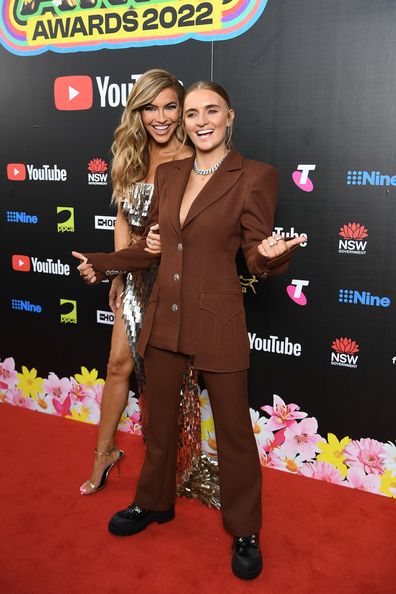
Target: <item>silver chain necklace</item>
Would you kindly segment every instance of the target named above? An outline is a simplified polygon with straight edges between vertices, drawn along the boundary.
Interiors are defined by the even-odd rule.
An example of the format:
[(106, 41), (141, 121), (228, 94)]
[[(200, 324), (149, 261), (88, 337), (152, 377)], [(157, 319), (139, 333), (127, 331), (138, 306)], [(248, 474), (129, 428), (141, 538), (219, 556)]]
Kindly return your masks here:
[(211, 167), (206, 169), (201, 169), (197, 166), (196, 157), (193, 162), (192, 167), (195, 173), (199, 175), (208, 175), (214, 173), (219, 167), (225, 159), (227, 156), (229, 151), (228, 151), (221, 160)]

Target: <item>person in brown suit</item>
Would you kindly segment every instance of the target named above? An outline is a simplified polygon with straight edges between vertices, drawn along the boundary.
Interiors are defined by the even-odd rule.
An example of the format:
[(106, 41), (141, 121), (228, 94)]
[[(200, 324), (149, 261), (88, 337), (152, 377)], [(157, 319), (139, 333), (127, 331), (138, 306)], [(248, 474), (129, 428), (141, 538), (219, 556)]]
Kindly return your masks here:
[[(272, 234), (278, 187), (278, 174), (272, 166), (244, 158), (230, 143), (234, 114), (226, 91), (216, 83), (201, 81), (187, 89), (184, 104), (184, 126), (196, 150), (195, 157), (163, 164), (157, 168), (151, 212), (143, 238), (130, 247), (111, 254), (72, 252), (82, 262), (78, 268), (86, 283), (95, 283), (117, 274), (150, 266), (155, 258), (160, 258), (159, 270), (146, 311), (137, 350), (144, 359), (147, 384), (147, 449), (134, 500), (128, 508), (114, 514), (109, 523), (109, 531), (118, 535), (131, 535), (142, 531), (152, 522), (162, 523), (174, 519), (175, 483), (175, 466), (177, 446), (177, 414), (183, 375), (189, 358), (193, 358), (195, 368), (199, 369), (209, 393), (215, 424), (220, 478), (221, 504), (224, 526), (234, 536), (233, 573), (241, 579), (257, 578), (262, 568), (262, 558), (259, 546), (259, 532), (261, 525), (261, 470), (250, 418), (247, 391), (247, 369), (249, 365), (249, 347), (242, 293), (234, 259), (241, 246), (250, 272), (261, 278), (280, 273), (287, 267), (292, 249), (306, 239), (302, 236), (288, 241)], [(158, 223), (161, 237), (155, 238)]]

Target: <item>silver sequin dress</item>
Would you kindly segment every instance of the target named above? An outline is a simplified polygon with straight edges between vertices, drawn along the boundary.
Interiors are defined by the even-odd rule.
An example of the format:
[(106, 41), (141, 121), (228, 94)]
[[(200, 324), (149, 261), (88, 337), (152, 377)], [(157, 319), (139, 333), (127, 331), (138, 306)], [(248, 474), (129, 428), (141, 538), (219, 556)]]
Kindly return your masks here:
[[(197, 374), (190, 363), (185, 375), (181, 393), (179, 416), (179, 436), (177, 460), (177, 494), (198, 499), (210, 507), (220, 507), (219, 479), (218, 475), (217, 460), (209, 457), (201, 451), (201, 422)], [(146, 389), (143, 363), (136, 349), (146, 307), (158, 269), (158, 264), (154, 264), (152, 267), (127, 274), (124, 287), (123, 304), (123, 315), (129, 344), (133, 359), (141, 413), (142, 434), (145, 435), (145, 393)], [(154, 188), (153, 184), (139, 182), (134, 184), (128, 197), (123, 200), (121, 205), (130, 227), (132, 242), (142, 236), (147, 220)]]

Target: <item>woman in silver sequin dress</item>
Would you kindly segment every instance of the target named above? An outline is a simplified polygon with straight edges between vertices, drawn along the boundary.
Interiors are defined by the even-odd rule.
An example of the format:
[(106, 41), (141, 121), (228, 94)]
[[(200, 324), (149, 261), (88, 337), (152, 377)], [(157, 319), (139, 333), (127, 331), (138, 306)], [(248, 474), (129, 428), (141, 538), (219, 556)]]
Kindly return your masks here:
[[(112, 150), (114, 157), (112, 166), (113, 200), (118, 208), (115, 230), (115, 250), (119, 250), (140, 238), (145, 226), (152, 196), (154, 175), (158, 165), (165, 162), (190, 156), (193, 150), (180, 142), (179, 128), (184, 90), (176, 78), (165, 70), (156, 69), (148, 71), (135, 83), (122, 116), (120, 125), (116, 130)], [(106, 380), (103, 393), (97, 444), (90, 478), (81, 485), (80, 492), (84, 495), (91, 494), (105, 487), (108, 474), (124, 453), (115, 446), (115, 436), (120, 417), (127, 403), (129, 388), (129, 377), (134, 369), (137, 378), (144, 433), (144, 379), (143, 368), (136, 353), (136, 345), (146, 305), (157, 270), (156, 266), (147, 270), (130, 273), (125, 277), (116, 277), (112, 283), (109, 298), (109, 304), (115, 316)], [(195, 393), (196, 383), (186, 378), (180, 412), (179, 485), (186, 478), (194, 456), (199, 456), (200, 444), (200, 430), (199, 403)]]

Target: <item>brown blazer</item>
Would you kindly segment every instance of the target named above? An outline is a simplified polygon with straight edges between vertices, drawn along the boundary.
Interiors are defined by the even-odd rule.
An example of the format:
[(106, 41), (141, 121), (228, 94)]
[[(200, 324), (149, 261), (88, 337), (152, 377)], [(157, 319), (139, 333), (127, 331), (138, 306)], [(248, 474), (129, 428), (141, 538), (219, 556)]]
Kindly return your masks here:
[(151, 225), (159, 221), (162, 250), (159, 270), (146, 311), (138, 345), (138, 352), (143, 357), (147, 344), (166, 350), (194, 355), (194, 365), (198, 369), (220, 372), (235, 372), (249, 367), (249, 347), (242, 294), (235, 261), (237, 250), (242, 248), (250, 273), (262, 278), (285, 271), (291, 252), (277, 258), (269, 259), (258, 253), (257, 244), (272, 233), (278, 186), (278, 174), (272, 166), (244, 158), (234, 147), (194, 201), (182, 228), (179, 221), (180, 205), (191, 170), (193, 158), (166, 163), (158, 167), (155, 180), (155, 189), (146, 230), (142, 239), (128, 248), (109, 254), (86, 254), (99, 279), (126, 271), (134, 271), (151, 265), (158, 257), (145, 252), (145, 238)]

